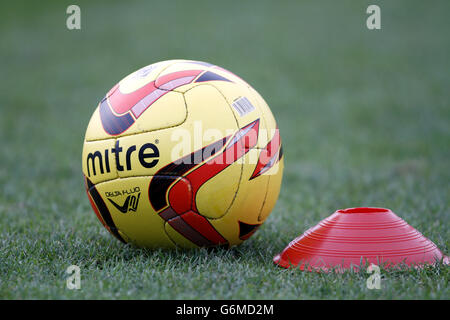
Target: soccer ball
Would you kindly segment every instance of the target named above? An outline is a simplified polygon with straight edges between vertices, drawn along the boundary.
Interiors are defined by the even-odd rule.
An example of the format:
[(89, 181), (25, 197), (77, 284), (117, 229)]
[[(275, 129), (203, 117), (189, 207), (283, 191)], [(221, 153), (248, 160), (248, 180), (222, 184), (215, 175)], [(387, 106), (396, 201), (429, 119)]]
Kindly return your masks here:
[(283, 169), (283, 159), (279, 131), (272, 113), (263, 98), (246, 82), (227, 70), (205, 62), (182, 60), (169, 60), (147, 66), (127, 76), (112, 88), (100, 102), (92, 116), (86, 132), (82, 156), (82, 165), (88, 197), (97, 216), (107, 230), (121, 241), (143, 247), (179, 247), (186, 248), (237, 245), (249, 238), (266, 219), (272, 210), (279, 195)]

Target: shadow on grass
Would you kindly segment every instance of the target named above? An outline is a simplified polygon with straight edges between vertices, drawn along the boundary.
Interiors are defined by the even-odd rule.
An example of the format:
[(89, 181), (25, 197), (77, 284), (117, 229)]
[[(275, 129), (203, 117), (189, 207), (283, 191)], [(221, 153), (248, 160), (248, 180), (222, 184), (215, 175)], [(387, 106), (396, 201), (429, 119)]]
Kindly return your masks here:
[(193, 267), (210, 263), (221, 263), (233, 264), (237, 263), (262, 264), (273, 264), (272, 259), (275, 254), (273, 246), (268, 246), (260, 239), (251, 239), (238, 246), (234, 246), (230, 248), (224, 247), (217, 247), (186, 249), (181, 248), (169, 249), (160, 248), (156, 249), (140, 248), (132, 244), (124, 244), (111, 237), (105, 236), (101, 234), (78, 240), (74, 245), (71, 257), (73, 261), (77, 261), (85, 267), (94, 266), (99, 269), (110, 267), (114, 264), (132, 264), (140, 262), (145, 262), (151, 265), (165, 265), (170, 264), (172, 268), (185, 267), (187, 263)]

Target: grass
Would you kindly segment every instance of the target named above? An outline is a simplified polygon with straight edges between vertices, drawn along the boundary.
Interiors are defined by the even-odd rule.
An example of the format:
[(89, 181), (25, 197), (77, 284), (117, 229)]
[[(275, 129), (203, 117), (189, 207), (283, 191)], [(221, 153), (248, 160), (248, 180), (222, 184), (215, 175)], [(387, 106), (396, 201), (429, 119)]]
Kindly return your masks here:
[[(428, 299), (449, 299), (449, 269), (444, 266), (409, 271), (383, 272), (382, 290), (367, 290), (366, 285), (367, 274), (319, 274), (276, 268), (271, 260), (289, 241), (339, 208), (367, 205), (390, 208), (438, 245), (443, 252), (449, 254), (450, 102), (450, 82), (448, 1), (437, 1), (431, 6), (419, 1), (376, 1), (382, 10), (382, 30), (370, 32), (365, 26), (367, 1), (316, 2), (312, 1), (278, 3), (267, 1), (250, 2), (172, 1), (120, 3), (81, 1), (82, 31), (68, 31), (65, 27), (67, 1), (31, 3), (10, 1), (0, 11), (0, 86), (2, 90), (0, 97), (0, 298), (7, 299)], [(97, 102), (122, 77), (144, 65), (174, 57), (208, 61), (229, 69), (247, 80), (265, 97), (277, 118), (283, 139), (286, 165), (282, 191), (276, 207), (266, 223), (249, 241), (231, 250), (149, 251), (122, 245), (105, 231), (93, 213), (84, 192), (81, 171), (81, 153), (84, 131)], [(66, 268), (73, 263), (81, 267), (82, 289), (72, 291), (65, 288)]]

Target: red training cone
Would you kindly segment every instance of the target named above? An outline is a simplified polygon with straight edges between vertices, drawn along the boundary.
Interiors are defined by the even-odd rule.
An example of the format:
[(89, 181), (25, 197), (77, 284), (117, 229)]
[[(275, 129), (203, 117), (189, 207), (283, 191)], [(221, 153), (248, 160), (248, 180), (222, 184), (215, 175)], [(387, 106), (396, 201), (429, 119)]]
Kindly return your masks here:
[(433, 242), (426, 238), (419, 232), (396, 215), (390, 209), (362, 207), (363, 208), (351, 208), (337, 211), (314, 227), (309, 229), (302, 235), (293, 240), (281, 253), (274, 257), (273, 261), (280, 266), (287, 268), (293, 266), (308, 270), (325, 271), (332, 267), (338, 270), (353, 269), (358, 270), (361, 262), (370, 264), (383, 265), (387, 267), (403, 263), (409, 266), (428, 264), (433, 264), (442, 258), (445, 264), (449, 264), (449, 258), (443, 255)]

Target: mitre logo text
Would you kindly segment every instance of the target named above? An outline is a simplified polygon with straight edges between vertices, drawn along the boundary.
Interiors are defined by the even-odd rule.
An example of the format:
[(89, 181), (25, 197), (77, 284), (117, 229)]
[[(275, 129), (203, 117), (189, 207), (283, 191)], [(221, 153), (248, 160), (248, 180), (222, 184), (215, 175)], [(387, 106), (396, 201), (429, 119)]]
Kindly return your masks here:
[[(106, 149), (102, 151), (99, 150), (88, 154), (86, 158), (86, 167), (88, 176), (107, 173), (111, 172), (111, 167), (109, 153), (114, 154), (115, 162), (115, 167), (117, 171), (132, 170), (132, 162), (133, 158), (137, 158), (140, 165), (145, 168), (152, 168), (158, 163), (160, 154), (157, 146), (152, 143), (146, 143), (139, 147), (139, 150), (136, 145), (132, 145), (125, 149), (120, 144), (120, 140), (117, 140), (114, 147), (110, 149)], [(125, 155), (125, 161), (121, 162), (121, 157), (122, 151)]]

